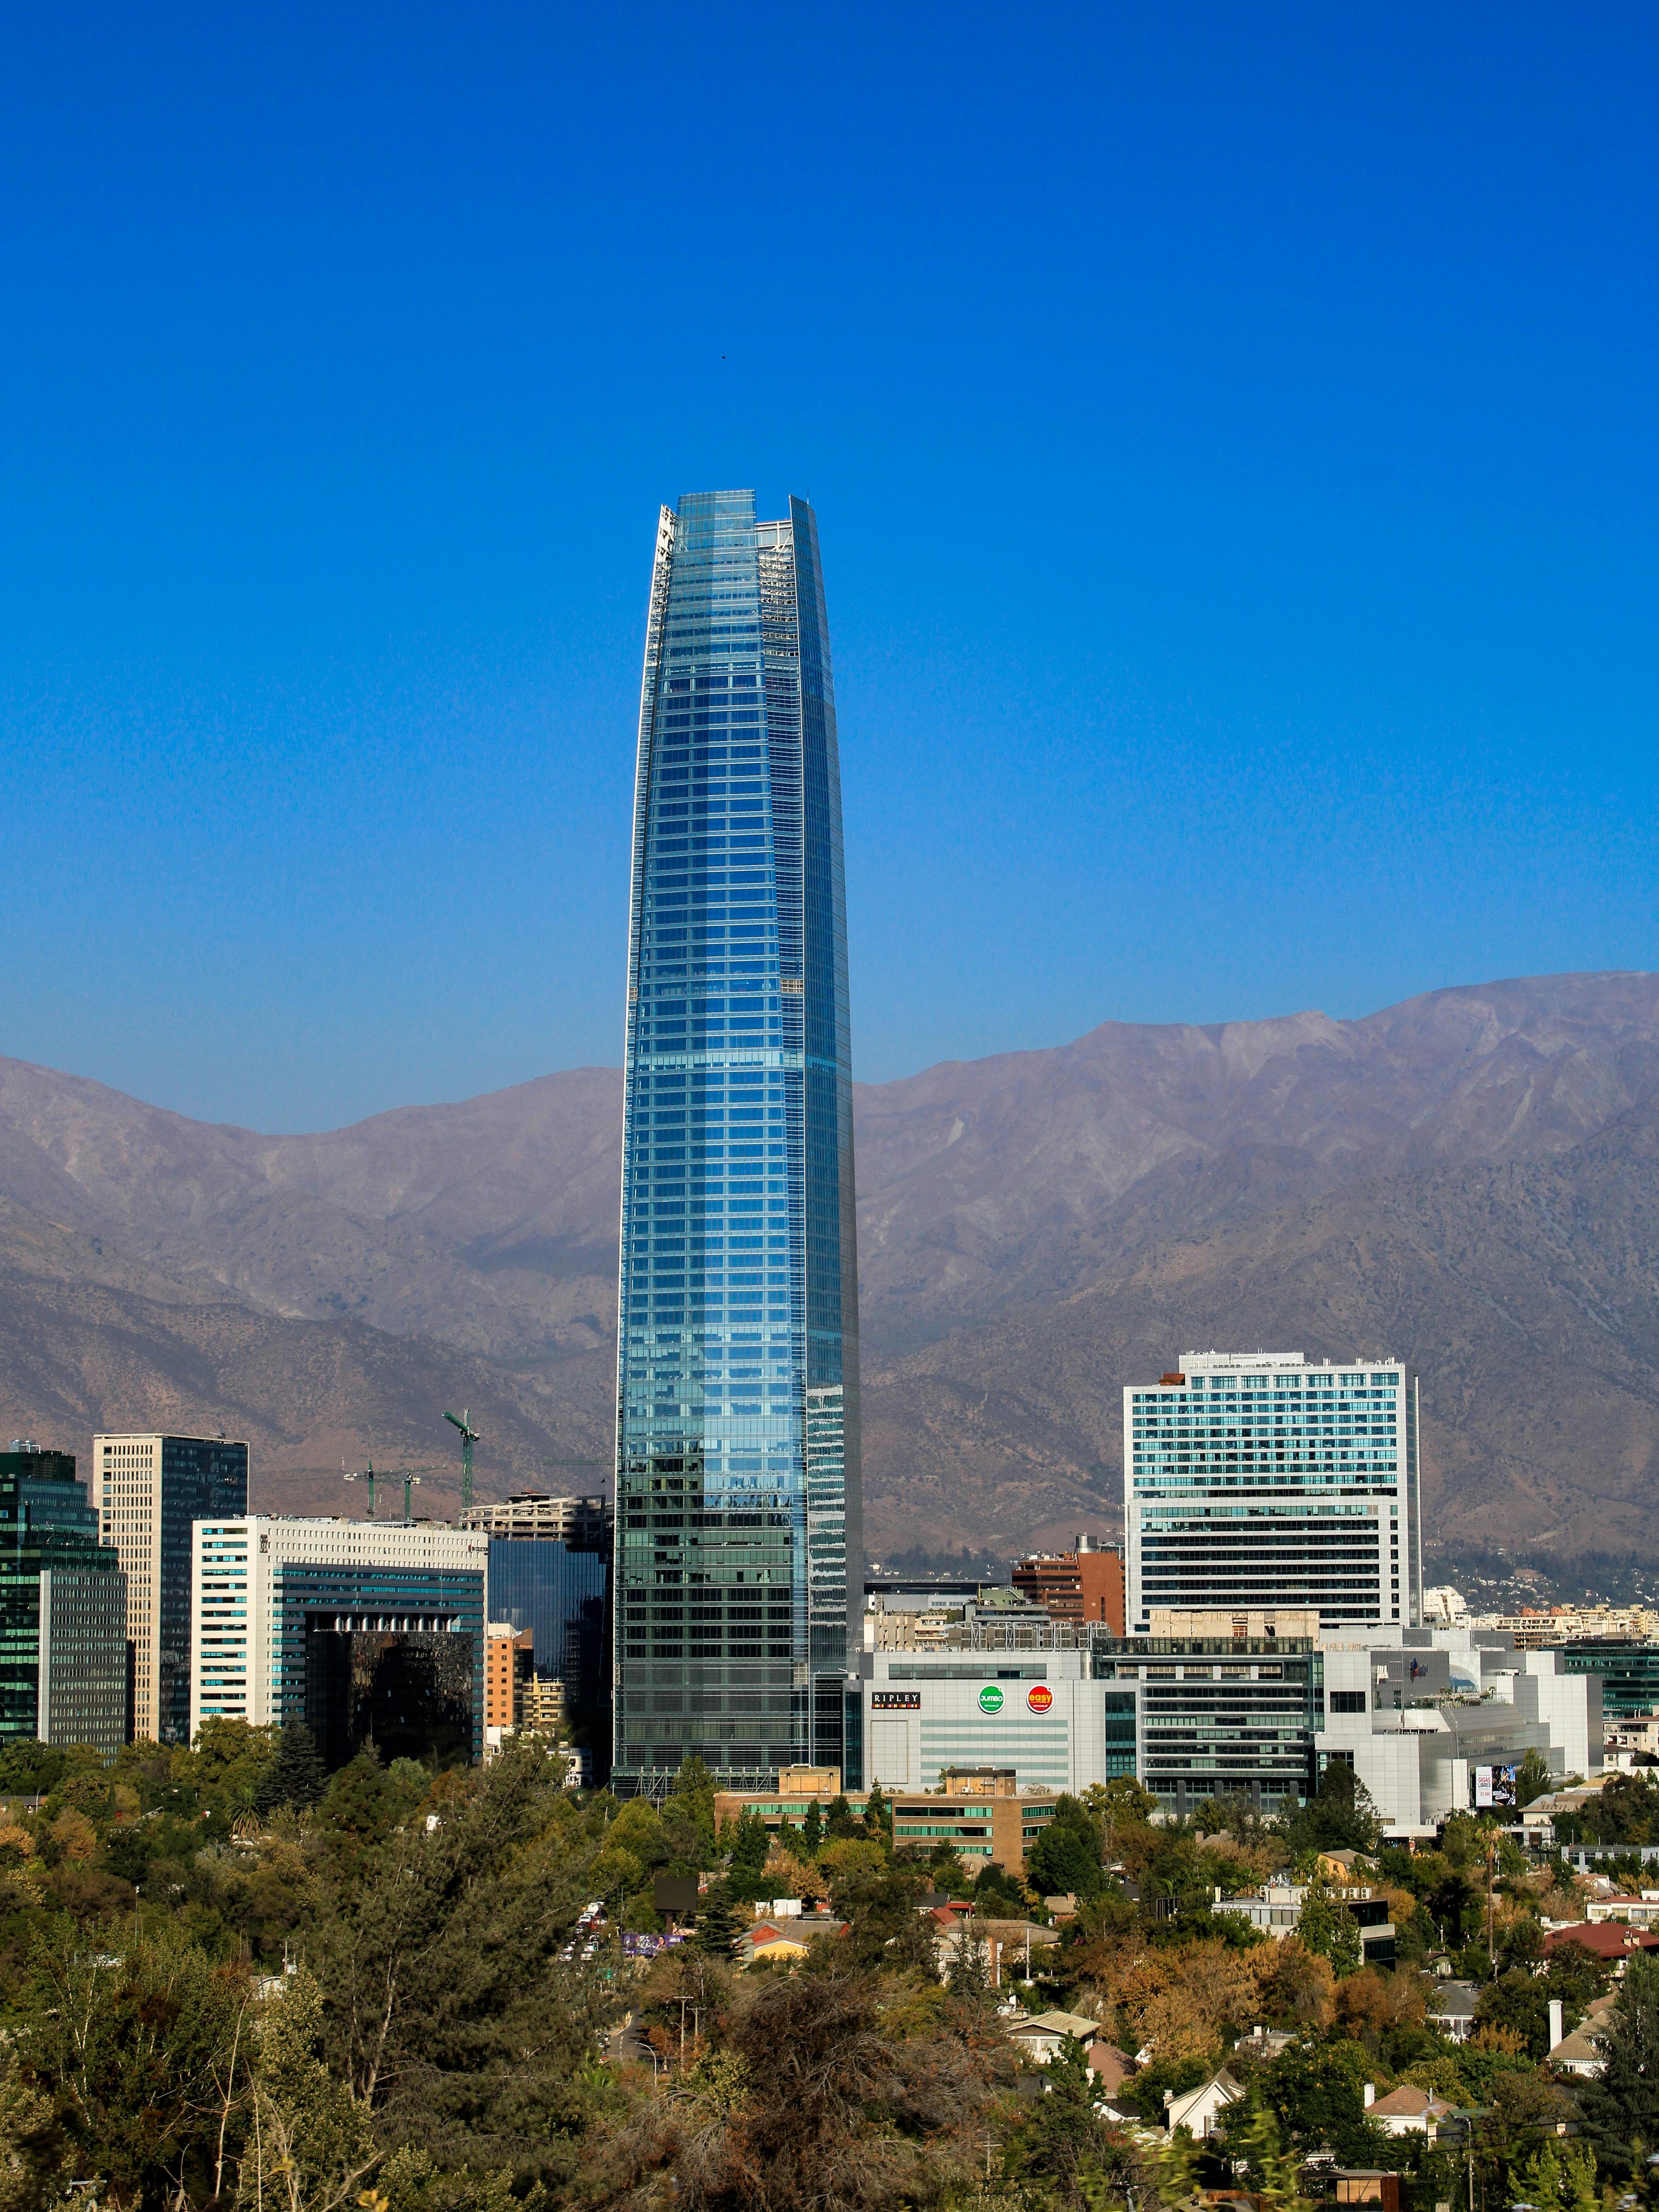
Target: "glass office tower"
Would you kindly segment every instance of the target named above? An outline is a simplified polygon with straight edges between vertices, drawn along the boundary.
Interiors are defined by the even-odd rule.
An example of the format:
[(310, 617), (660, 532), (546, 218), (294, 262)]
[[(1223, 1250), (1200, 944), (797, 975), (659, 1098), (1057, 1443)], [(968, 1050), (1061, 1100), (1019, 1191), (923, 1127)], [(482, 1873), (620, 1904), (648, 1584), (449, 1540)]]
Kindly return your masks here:
[(787, 520), (757, 521), (750, 491), (686, 495), (660, 519), (646, 640), (634, 817), (620, 1291), (613, 1788), (656, 1794), (693, 1753), (735, 1785), (763, 1787), (790, 1763), (848, 1764), (845, 1719), (849, 1623), (861, 1604), (855, 1231), (842, 847), (836, 722), (824, 598), (812, 509), (792, 498)]

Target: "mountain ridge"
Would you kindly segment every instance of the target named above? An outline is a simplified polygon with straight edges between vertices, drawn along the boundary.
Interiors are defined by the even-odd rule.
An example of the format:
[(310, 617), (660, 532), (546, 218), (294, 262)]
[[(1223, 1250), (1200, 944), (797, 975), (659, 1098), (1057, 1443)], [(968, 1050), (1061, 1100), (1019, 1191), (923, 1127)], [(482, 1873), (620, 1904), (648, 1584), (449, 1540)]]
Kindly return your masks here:
[[(877, 1545), (898, 1534), (1012, 1544), (1114, 1522), (1119, 1452), (1111, 1407), (1133, 1360), (1171, 1358), (1186, 1341), (1266, 1340), (1252, 1314), (1277, 1313), (1312, 1354), (1340, 1357), (1384, 1327), (1425, 1373), (1425, 1465), (1442, 1525), (1455, 1534), (1511, 1485), (1516, 1540), (1602, 1550), (1608, 1528), (1649, 1551), (1641, 1505), (1659, 1462), (1659, 1229), (1650, 1207), (1652, 1115), (1659, 1108), (1659, 975), (1616, 971), (1448, 987), (1348, 1022), (1311, 1011), (1245, 1024), (1102, 1024), (1066, 1045), (936, 1066), (855, 1093), (866, 1409), (866, 1518)], [(0, 1375), (18, 1427), (133, 1425), (121, 1405), (242, 1406), (274, 1490), (310, 1502), (336, 1458), (374, 1450), (438, 1458), (428, 1382), (487, 1400), (498, 1444), (481, 1456), (481, 1482), (550, 1481), (544, 1462), (607, 1457), (612, 1413), (621, 1073), (576, 1068), (447, 1105), (394, 1108), (337, 1131), (286, 1136), (195, 1121), (80, 1077), (0, 1060), (0, 1276), (9, 1295)], [(1583, 1403), (1573, 1477), (1540, 1410), (1599, 1358), (1612, 1377), (1606, 1404)], [(1528, 1351), (1503, 1319), (1507, 1297), (1525, 1304)], [(314, 1333), (341, 1331), (331, 1374)], [(131, 1277), (96, 1287), (100, 1265)]]

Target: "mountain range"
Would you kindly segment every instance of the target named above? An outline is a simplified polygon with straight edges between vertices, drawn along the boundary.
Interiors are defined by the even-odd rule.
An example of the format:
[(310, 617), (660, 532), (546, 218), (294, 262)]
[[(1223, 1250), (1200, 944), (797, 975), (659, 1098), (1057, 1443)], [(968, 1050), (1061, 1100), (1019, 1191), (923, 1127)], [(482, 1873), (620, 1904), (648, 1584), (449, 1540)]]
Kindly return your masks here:
[[(1312, 1013), (1213, 1025), (1106, 1024), (1068, 1046), (945, 1065), (856, 1092), (867, 1529), (871, 1545), (1012, 1549), (1118, 1524), (1122, 1388), (1208, 1346), (1407, 1358), (1422, 1372), (1425, 1499), (1431, 1540), (1541, 1560), (1600, 1552), (1659, 1557), (1652, 1508), (1659, 1455), (1659, 975), (1614, 972), (1443, 988), (1356, 1021)], [(399, 1109), (334, 1133), (284, 1137), (192, 1121), (81, 1078), (0, 1059), (0, 1425), (84, 1451), (96, 1426), (241, 1433), (252, 1443), (256, 1503), (339, 1510), (341, 1464), (417, 1467), (426, 1511), (453, 1507), (459, 1470), (444, 1409), (468, 1410), (480, 1431), (479, 1489), (599, 1487), (611, 1437), (621, 1074), (584, 1067), (451, 1105)]]

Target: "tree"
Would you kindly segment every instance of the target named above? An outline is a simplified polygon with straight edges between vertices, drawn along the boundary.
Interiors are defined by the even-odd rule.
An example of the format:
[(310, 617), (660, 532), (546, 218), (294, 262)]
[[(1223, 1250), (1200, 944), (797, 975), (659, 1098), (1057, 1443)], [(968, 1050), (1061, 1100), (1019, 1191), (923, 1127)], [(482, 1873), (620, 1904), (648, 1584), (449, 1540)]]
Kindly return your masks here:
[(878, 1779), (873, 1781), (866, 1802), (864, 1816), (864, 1825), (866, 1832), (878, 1838), (884, 1838), (890, 1842), (892, 1821), (890, 1805)]
[[(1365, 2118), (1364, 2085), (1372, 2061), (1353, 2044), (1328, 2045), (1303, 2038), (1289, 2045), (1273, 2062), (1260, 2069), (1247, 2090), (1247, 2103), (1267, 2106), (1274, 2116), (1280, 2138), (1304, 2152), (1324, 2147), (1334, 2152), (1340, 2166), (1384, 2166), (1391, 2139), (1378, 2124)], [(1239, 2113), (1240, 2125), (1247, 2120), (1247, 2112)]]
[[(583, 2197), (591, 2205), (636, 2208), (677, 2200), (705, 2206), (891, 2208), (947, 2201), (983, 2168), (985, 2112), (1014, 2077), (1007, 2039), (965, 2008), (961, 2020), (941, 2021), (936, 2009), (895, 2033), (890, 1978), (853, 1963), (843, 1947), (822, 1946), (805, 1969), (789, 1976), (746, 1976), (713, 2022), (710, 2045), (669, 2096), (644, 2082), (623, 2123), (598, 2132), (587, 2146)], [(931, 2007), (948, 2002), (932, 1991)]]
[[(446, 2171), (469, 2161), (487, 2170), (510, 2164), (520, 2187), (566, 2176), (592, 2092), (583, 2085), (601, 2005), (598, 1988), (583, 1975), (560, 1973), (556, 1959), (593, 1884), (596, 1839), (550, 1774), (553, 1764), (529, 1741), (506, 1749), (489, 1769), (460, 1778), (435, 1831), (421, 1825), (390, 1836), (356, 1861), (352, 1880), (337, 1882), (307, 1936), (307, 1956), (322, 1989), (329, 2070), (374, 2117), (383, 2145), (418, 2144)], [(605, 1855), (617, 1863), (630, 1854), (613, 1847)]]
[(9, 1741), (0, 1750), (0, 1791), (7, 1795), (46, 1795), (54, 1790), (60, 1778), (74, 1762), (73, 1747), (46, 1744), (34, 1739), (20, 1739)]
[(829, 1808), (826, 1823), (827, 1834), (832, 1838), (850, 1838), (863, 1833), (862, 1823), (853, 1813), (844, 1795), (838, 1794), (832, 1801)]
[(1254, 2190), (1260, 2197), (1264, 2212), (1311, 2212), (1310, 2202), (1302, 2192), (1300, 2163), (1283, 2148), (1278, 2121), (1270, 2105), (1250, 2102), (1233, 2126), (1223, 2126), (1228, 2153), (1244, 2158)]
[(285, 1723), (278, 1736), (276, 1752), (258, 1784), (254, 1803), (261, 1815), (283, 1806), (298, 1810), (316, 1803), (326, 1784), (322, 1761), (310, 1731), (297, 1717)]
[(1548, 1990), (1544, 1981), (1521, 1969), (1505, 1972), (1482, 1990), (1475, 2008), (1476, 2030), (1508, 2030), (1519, 2039), (1519, 2048), (1537, 2061), (1546, 2057), (1548, 2047)]
[(1620, 2180), (1632, 2174), (1649, 2154), (1659, 2148), (1659, 1965), (1638, 1954), (1629, 1960), (1604, 2047), (1605, 2064), (1599, 2077), (1584, 2081), (1578, 2088), (1578, 2100), (1588, 2133), (1601, 2168)]
[(1091, 1814), (1077, 1798), (1064, 1794), (1059, 1801), (1054, 1815), (1027, 1849), (1025, 1856), (1028, 1877), (1042, 1895), (1073, 1894), (1080, 1899), (1092, 1895), (1104, 1887), (1105, 1878), (1102, 1866), (1100, 1831)]
[(810, 1803), (804, 1820), (800, 1840), (802, 1851), (808, 1859), (814, 1858), (823, 1839), (824, 1830), (823, 1813), (815, 1797)]
[(286, 2200), (291, 2212), (330, 2212), (355, 2200), (358, 2185), (380, 2160), (368, 2111), (332, 2077), (319, 2055), (323, 2037), (322, 1995), (313, 1978), (303, 1971), (284, 1978), (280, 1991), (264, 2008), (254, 2045), (254, 2115), (242, 2163), (243, 2194), (258, 2203)]
[(1362, 1964), (1363, 1947), (1358, 1926), (1342, 1899), (1322, 1875), (1310, 1884), (1297, 1922), (1297, 1931), (1306, 1950), (1328, 1959), (1339, 1978), (1357, 1972)]
[(1094, 2108), (1097, 2093), (1083, 2044), (1068, 2035), (1044, 2069), (1046, 2091), (1031, 2100), (1024, 2120), (1005, 2150), (1004, 2168), (1012, 2179), (1047, 2184), (1061, 2204), (1084, 2206), (1101, 2202), (1106, 2183), (1126, 2168), (1129, 2161)]
[(1377, 1850), (1382, 1827), (1376, 1807), (1353, 1770), (1343, 1761), (1333, 1759), (1327, 1767), (1315, 1795), (1286, 1824), (1286, 1838), (1295, 1852), (1350, 1849), (1370, 1854)]
[(373, 1742), (368, 1742), (349, 1762), (335, 1771), (329, 1782), (319, 1803), (319, 1820), (337, 1847), (349, 1854), (379, 1842), (395, 1826), (396, 1795), (391, 1788)]
[(700, 1898), (696, 1923), (696, 1942), (698, 1948), (712, 1958), (730, 1959), (738, 1933), (729, 1892), (717, 1884)]
[(1547, 1762), (1535, 1747), (1528, 1749), (1516, 1771), (1516, 1801), (1518, 1807), (1524, 1808), (1552, 1789), (1553, 1781)]
[(214, 2194), (214, 2168), (228, 2135), (234, 2148), (254, 2050), (252, 1999), (246, 1972), (220, 1970), (173, 1924), (137, 1936), (129, 1922), (120, 1939), (112, 1930), (94, 1948), (71, 1930), (37, 1942), (24, 1990), (13, 2000), (13, 2048), (33, 2085), (53, 2095), (63, 2121), (71, 2173), (103, 2173), (118, 2203), (198, 2199)]
[(956, 1932), (956, 1942), (946, 1966), (946, 1985), (953, 1996), (976, 2003), (987, 2003), (993, 1995), (993, 1972), (989, 1942), (979, 1930), (975, 1915), (969, 1914), (960, 1919)]

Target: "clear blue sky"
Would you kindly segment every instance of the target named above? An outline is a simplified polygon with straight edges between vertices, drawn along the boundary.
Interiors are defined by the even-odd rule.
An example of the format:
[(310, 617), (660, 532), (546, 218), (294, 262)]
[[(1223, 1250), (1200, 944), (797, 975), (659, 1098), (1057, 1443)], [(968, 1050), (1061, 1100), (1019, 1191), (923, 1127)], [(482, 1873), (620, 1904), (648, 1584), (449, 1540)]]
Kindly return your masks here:
[(1656, 275), (1659, 16), (1650, 5), (940, 8), (76, 7), (12, 9), (0, 33), (0, 805), (6, 848), (0, 1051), (87, 1073), (199, 1116), (303, 1128), (620, 1056), (633, 729), (655, 508), (687, 489), (742, 484), (817, 506), (836, 660), (848, 831), (855, 1059), (865, 1076), (1073, 1036), (1103, 1019), (1216, 1021), (1315, 1007), (1354, 1015), (1439, 984), (1567, 969), (1656, 966)]

